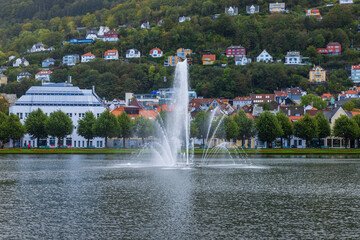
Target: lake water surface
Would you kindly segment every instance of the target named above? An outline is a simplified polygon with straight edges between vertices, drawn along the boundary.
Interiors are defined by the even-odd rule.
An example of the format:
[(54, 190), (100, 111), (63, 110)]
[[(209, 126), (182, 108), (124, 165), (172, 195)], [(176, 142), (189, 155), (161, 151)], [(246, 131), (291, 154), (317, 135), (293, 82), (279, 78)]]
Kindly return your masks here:
[(312, 158), (290, 158), (286, 157), (270, 158), (255, 158), (245, 164), (229, 165), (220, 164), (199, 168), (175, 168), (153, 167), (143, 162), (135, 163), (131, 156), (119, 155), (0, 155), (0, 239), (320, 239), (360, 239), (360, 158), (334, 156), (330, 159)]

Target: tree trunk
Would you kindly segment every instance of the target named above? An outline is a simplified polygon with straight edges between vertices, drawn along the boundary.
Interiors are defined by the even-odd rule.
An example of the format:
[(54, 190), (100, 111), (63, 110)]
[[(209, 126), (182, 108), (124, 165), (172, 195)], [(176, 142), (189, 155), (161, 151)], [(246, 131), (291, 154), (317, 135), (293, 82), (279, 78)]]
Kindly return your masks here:
[(142, 138), (142, 145), (146, 144), (145, 143), (145, 141), (143, 137)]
[(90, 139), (87, 139), (87, 147), (89, 147), (90, 141)]
[(321, 149), (322, 144), (321, 146), (321, 140), (320, 136), (318, 140), (319, 142), (319, 146)]
[(345, 138), (345, 143), (344, 143), (346, 150), (347, 148), (347, 138)]
[(283, 148), (283, 138), (281, 136), (281, 148)]
[(37, 141), (37, 148), (41, 147), (39, 145), (40, 140), (38, 136)]
[(203, 146), (205, 149), (205, 138), (203, 138)]
[(125, 148), (125, 137), (123, 137), (123, 148)]
[(242, 147), (244, 147), (244, 144), (245, 140), (243, 136), (242, 137), (241, 139), (242, 143)]
[(105, 148), (107, 148), (107, 145), (108, 139), (109, 138), (105, 137)]

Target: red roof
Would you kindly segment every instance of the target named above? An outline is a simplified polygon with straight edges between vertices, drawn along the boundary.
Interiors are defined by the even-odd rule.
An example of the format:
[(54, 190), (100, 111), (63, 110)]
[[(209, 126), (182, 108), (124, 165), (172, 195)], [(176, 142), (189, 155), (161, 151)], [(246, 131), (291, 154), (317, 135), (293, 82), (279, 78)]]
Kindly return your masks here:
[(206, 98), (202, 99), (192, 99), (189, 101), (189, 105), (192, 107), (196, 107), (195, 108), (202, 106), (201, 105), (206, 103), (210, 104), (212, 101), (213, 100), (209, 98)]
[(352, 90), (348, 90), (348, 91), (344, 93), (346, 94), (358, 94), (358, 91)]
[(334, 98), (331, 94), (327, 93), (325, 93), (320, 97), (323, 98), (328, 98), (326, 99)]
[(252, 100), (251, 97), (237, 97), (232, 101), (251, 101)]
[(302, 118), (304, 118), (304, 116), (290, 116), (289, 119), (291, 122), (295, 122), (301, 119)]
[(354, 65), (353, 64), (352, 69), (356, 69), (356, 70), (360, 69), (360, 65)]
[(214, 61), (216, 60), (216, 55), (203, 55), (203, 59), (202, 57), (203, 61), (209, 59), (207, 60)]
[(107, 50), (104, 54), (104, 56), (111, 55), (116, 55), (118, 52), (118, 50)]
[(41, 71), (36, 74), (37, 75), (48, 75), (52, 74), (52, 71)]
[(112, 30), (111, 30), (104, 34), (104, 37), (107, 37), (112, 35), (116, 35), (116, 37), (118, 37), (118, 33), (116, 31)]
[(90, 52), (88, 53), (87, 53), (81, 56), (91, 56), (95, 57), (95, 55)]
[(337, 42), (331, 42), (326, 45), (328, 46), (341, 46), (341, 44)]
[(153, 54), (153, 53), (156, 49), (158, 53), (162, 53), (162, 50), (158, 48), (152, 48), (154, 49), (150, 50), (150, 55)]
[(287, 96), (287, 92), (285, 91), (274, 91), (275, 95), (275, 97), (286, 97)]

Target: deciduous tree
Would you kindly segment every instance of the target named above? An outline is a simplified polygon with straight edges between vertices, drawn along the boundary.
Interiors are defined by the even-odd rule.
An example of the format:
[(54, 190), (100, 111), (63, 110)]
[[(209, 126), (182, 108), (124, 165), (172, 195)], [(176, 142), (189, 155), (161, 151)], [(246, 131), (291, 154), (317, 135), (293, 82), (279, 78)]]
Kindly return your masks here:
[(50, 136), (58, 138), (58, 144), (62, 145), (63, 144), (63, 140), (66, 136), (71, 134), (73, 130), (74, 127), (72, 121), (69, 116), (60, 110), (57, 111), (54, 112), (53, 111), (45, 122), (45, 128), (48, 133)]
[(265, 110), (259, 117), (256, 121), (256, 127), (258, 134), (259, 139), (262, 141), (267, 143), (267, 147), (269, 147), (271, 142), (282, 135), (283, 134), (280, 123), (278, 121), (276, 117), (269, 112)]
[(39, 147), (40, 138), (45, 138), (49, 135), (46, 129), (45, 124), (48, 118), (46, 114), (44, 114), (42, 110), (40, 108), (34, 111), (33, 111), (29, 114), (25, 120), (25, 123), (26, 131), (33, 137), (37, 139), (37, 147)]
[(95, 136), (94, 125), (96, 121), (96, 119), (94, 115), (91, 111), (87, 111), (82, 119), (79, 119), (78, 124), (77, 132), (78, 134), (86, 139), (87, 139), (87, 146), (89, 146), (90, 140), (94, 138)]

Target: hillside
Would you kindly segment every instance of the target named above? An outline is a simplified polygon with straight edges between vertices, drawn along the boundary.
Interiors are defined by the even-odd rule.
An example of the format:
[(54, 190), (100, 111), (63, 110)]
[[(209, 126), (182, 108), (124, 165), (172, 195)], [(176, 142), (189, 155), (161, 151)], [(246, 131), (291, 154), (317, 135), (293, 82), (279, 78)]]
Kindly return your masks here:
[[(268, 3), (273, 1), (261, 1), (259, 14), (247, 15), (245, 9), (246, 5), (253, 4), (260, 1), (181, 0), (177, 1), (161, 0), (131, 1), (93, 1), (89, 0), (79, 1), (72, 0), (54, 1), (36, 0), (38, 1), (0, 1), (0, 17), (3, 21), (0, 27), (0, 64), (10, 66), (6, 73), (9, 78), (8, 86), (0, 88), (0, 91), (21, 93), (32, 82), (16, 83), (16, 75), (22, 71), (27, 71), (34, 75), (40, 69), (41, 61), (48, 57), (56, 59), (53, 77), (57, 81), (62, 81), (72, 74), (75, 83), (88, 88), (95, 84), (102, 97), (110, 98), (121, 97), (125, 91), (146, 92), (162, 87), (171, 86), (172, 69), (163, 67), (164, 57), (157, 60), (151, 59), (147, 55), (152, 48), (159, 47), (164, 51), (166, 57), (174, 54), (178, 47), (190, 48), (196, 53), (193, 57), (194, 65), (190, 69), (192, 87), (201, 95), (208, 97), (222, 96), (233, 97), (251, 92), (270, 92), (277, 88), (293, 86), (301, 86), (320, 93), (328, 90), (336, 93), (352, 84), (348, 79), (349, 66), (360, 63), (360, 52), (350, 47), (360, 48), (360, 34), (357, 29), (359, 24), (360, 8), (358, 4), (347, 6), (341, 5), (325, 6), (338, 1), (316, 1), (297, 0), (287, 1), (286, 7), (288, 14), (269, 14)], [(279, 64), (260, 64), (256, 63), (243, 67), (235, 66), (232, 61), (223, 56), (224, 51), (228, 46), (240, 44), (246, 48), (248, 57), (254, 58), (265, 49), (276, 59), (283, 59), (287, 51), (297, 50), (313, 64), (318, 64), (330, 71), (328, 86), (310, 86), (307, 81), (309, 66), (300, 67), (296, 69)], [(139, 61), (134, 61), (130, 64), (122, 62), (107, 62), (97, 59), (96, 64), (81, 64), (71, 68), (59, 65), (63, 56), (70, 53), (84, 54), (91, 51), (98, 58), (102, 58), (105, 51), (109, 49), (118, 49), (121, 56), (125, 58), (125, 51), (130, 48), (138, 48), (145, 56)], [(94, 45), (61, 45), (64, 40), (85, 37), (84, 32), (76, 30), (80, 27), (89, 28), (105, 25), (112, 29), (118, 29), (119, 41), (115, 43), (96, 41)], [(48, 47), (53, 46), (57, 49), (51, 53), (24, 55), (32, 65), (25, 69), (13, 69), (10, 62), (5, 62), (10, 55), (20, 56), (36, 42), (42, 42)], [(342, 56), (329, 56), (317, 54), (316, 49), (325, 47), (328, 42), (339, 42), (342, 46)], [(217, 66), (223, 63), (229, 64), (227, 68), (201, 66), (201, 55), (204, 49), (216, 54)], [(305, 17), (305, 9), (319, 7), (323, 20)], [(232, 5), (239, 7), (240, 16), (229, 16), (223, 13), (225, 8)], [(190, 16), (192, 21), (178, 23), (179, 16)], [(151, 29), (139, 29), (143, 21), (149, 21)], [(164, 25), (157, 26), (158, 20), (164, 20)], [(163, 83), (164, 75), (170, 80)], [(118, 27), (125, 24), (129, 27)], [(215, 19), (215, 14), (221, 14)]]

